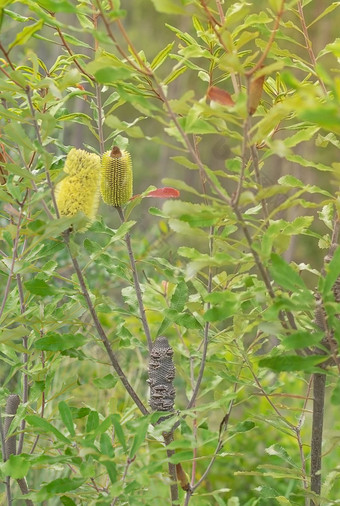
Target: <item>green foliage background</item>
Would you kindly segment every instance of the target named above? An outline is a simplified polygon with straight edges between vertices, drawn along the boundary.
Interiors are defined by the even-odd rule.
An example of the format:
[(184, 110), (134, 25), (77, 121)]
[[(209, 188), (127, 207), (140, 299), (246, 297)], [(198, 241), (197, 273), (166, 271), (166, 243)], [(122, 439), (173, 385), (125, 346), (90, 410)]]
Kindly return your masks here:
[[(3, 413), (9, 393), (23, 394), (25, 376), (29, 384), (28, 399), (20, 405), (13, 427), (24, 428), (23, 451), (0, 465), (1, 477), (11, 476), (14, 504), (23, 503), (15, 480), (26, 476), (33, 504), (128, 504), (139, 505), (170, 504), (167, 458), (162, 435), (178, 419), (171, 461), (181, 465), (196, 484), (219, 447), (218, 458), (190, 500), (190, 505), (241, 505), (310, 504), (309, 480), (312, 395), (310, 375), (320, 370), (317, 365), (332, 355), (314, 323), (315, 292), (321, 293), (337, 347), (339, 339), (338, 309), (331, 289), (340, 272), (340, 257), (337, 249), (330, 266), (323, 261), (334, 241), (338, 221), (339, 145), (339, 2), (301, 2), (316, 60), (309, 58), (296, 0), (284, 2), (284, 14), (279, 16), (280, 0), (223, 3), (226, 22), (213, 31), (207, 13), (218, 19), (217, 3), (192, 0), (112, 1), (0, 0), (1, 29), (0, 126), (3, 180), (0, 189), (0, 315), (1, 404)], [(72, 146), (99, 153), (115, 144), (130, 151), (134, 169), (134, 194), (142, 194), (151, 186), (169, 186), (180, 190), (180, 198), (166, 201), (138, 198), (125, 207), (126, 224), (121, 224), (116, 210), (101, 204), (97, 220), (85, 234), (75, 232), (83, 217), (56, 219), (50, 190), (62, 179), (65, 156)], [(147, 382), (148, 353), (124, 238), (130, 229), (151, 336), (166, 335), (176, 354), (176, 411), (173, 418), (157, 425), (157, 414), (141, 415), (114, 372), (94, 326), (62, 236), (72, 223), (71, 252), (81, 265), (91, 300), (124, 372), (146, 406), (149, 393)], [(339, 503), (339, 395), (338, 366), (327, 368), (322, 504)], [(252, 119), (247, 112), (247, 74), (260, 59), (271, 37), (276, 18), (280, 24), (263, 66), (254, 76), (266, 75), (261, 101)], [(206, 99), (210, 84), (230, 93), (236, 105), (226, 106)], [(198, 376), (207, 343), (204, 373), (195, 406), (187, 410)], [(1, 504), (6, 502), (5, 486), (0, 484)], [(224, 431), (223, 419), (230, 410), (229, 422)], [(180, 489), (180, 504), (184, 504), (186, 493)]]

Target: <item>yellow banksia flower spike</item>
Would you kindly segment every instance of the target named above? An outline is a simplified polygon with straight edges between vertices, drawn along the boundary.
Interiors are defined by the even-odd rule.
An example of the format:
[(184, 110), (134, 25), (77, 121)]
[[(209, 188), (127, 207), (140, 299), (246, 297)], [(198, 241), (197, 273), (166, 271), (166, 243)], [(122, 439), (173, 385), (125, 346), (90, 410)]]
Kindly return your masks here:
[(90, 153), (84, 150), (74, 148), (68, 153), (63, 171), (69, 174), (56, 186), (56, 199), (59, 212), (61, 216), (73, 216), (82, 211), (89, 220), (88, 226), (78, 231), (85, 231), (95, 218), (98, 209), (99, 201), (100, 162), (100, 158), (97, 154)]
[(133, 180), (132, 167), (130, 155), (127, 151), (123, 150), (121, 151), (118, 147), (114, 146), (111, 151), (105, 152), (102, 157), (101, 170), (101, 192), (103, 200), (105, 203), (115, 207), (119, 207), (126, 203), (132, 196), (132, 188)]

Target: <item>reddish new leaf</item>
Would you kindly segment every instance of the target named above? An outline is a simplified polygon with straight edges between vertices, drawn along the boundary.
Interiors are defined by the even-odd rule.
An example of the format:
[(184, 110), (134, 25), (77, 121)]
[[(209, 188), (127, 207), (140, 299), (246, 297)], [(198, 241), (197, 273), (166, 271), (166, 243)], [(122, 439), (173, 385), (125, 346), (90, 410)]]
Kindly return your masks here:
[(235, 105), (233, 100), (228, 92), (222, 89), (215, 86), (210, 86), (207, 93), (207, 98), (218, 103), (224, 105), (231, 106)]
[(179, 197), (180, 193), (179, 191), (171, 187), (165, 187), (163, 188), (159, 188), (150, 192), (146, 195), (146, 197), (165, 198), (175, 198)]

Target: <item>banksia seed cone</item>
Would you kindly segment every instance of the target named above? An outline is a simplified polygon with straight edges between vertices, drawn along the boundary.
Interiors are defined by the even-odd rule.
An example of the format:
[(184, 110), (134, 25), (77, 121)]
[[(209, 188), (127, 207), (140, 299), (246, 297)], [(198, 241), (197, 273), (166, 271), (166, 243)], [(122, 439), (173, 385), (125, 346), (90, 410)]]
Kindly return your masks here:
[(175, 368), (173, 362), (173, 351), (165, 337), (161, 336), (155, 340), (150, 356), (149, 367), (149, 378), (148, 382), (150, 385), (150, 399), (149, 403), (151, 408), (156, 411), (172, 411), (174, 406), (175, 394), (175, 390), (172, 383), (175, 376)]
[(69, 175), (62, 180), (56, 187), (56, 199), (59, 212), (61, 216), (74, 216), (80, 211), (84, 213), (89, 219), (91, 223), (94, 220), (99, 204), (100, 156), (90, 153), (84, 150), (74, 148), (68, 153), (63, 171)]
[(116, 145), (111, 151), (108, 151), (103, 154), (101, 168), (101, 193), (104, 202), (115, 207), (119, 207), (126, 203), (132, 196), (132, 188), (133, 178), (130, 154), (126, 150), (121, 151)]

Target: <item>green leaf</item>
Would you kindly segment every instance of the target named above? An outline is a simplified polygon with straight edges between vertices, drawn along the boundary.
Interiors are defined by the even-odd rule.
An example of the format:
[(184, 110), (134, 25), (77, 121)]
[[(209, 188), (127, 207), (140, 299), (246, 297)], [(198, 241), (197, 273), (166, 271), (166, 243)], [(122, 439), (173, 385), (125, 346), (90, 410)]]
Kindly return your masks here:
[(100, 389), (104, 389), (106, 390), (112, 388), (117, 384), (118, 378), (114, 376), (111, 374), (107, 374), (106, 376), (99, 378), (95, 378), (93, 381), (94, 385)]
[(181, 313), (174, 317), (174, 322), (178, 325), (182, 326), (188, 329), (197, 329), (202, 328), (202, 326), (196, 318), (192, 315), (188, 313)]
[(35, 32), (41, 29), (44, 23), (45, 22), (41, 19), (32, 25), (25, 27), (21, 32), (17, 34), (15, 40), (9, 45), (9, 49), (11, 49), (16, 46), (25, 44), (32, 36)]
[(28, 291), (34, 295), (43, 296), (50, 296), (55, 294), (57, 290), (45, 281), (40, 279), (33, 279), (35, 280), (28, 281), (24, 283), (25, 286)]
[(169, 44), (163, 49), (158, 53), (151, 63), (151, 66), (152, 70), (155, 70), (162, 65), (162, 64), (165, 60), (172, 49), (174, 44), (174, 42), (173, 42)]
[(64, 424), (68, 430), (71, 435), (71, 436), (75, 436), (75, 432), (74, 427), (72, 415), (71, 411), (68, 405), (63, 401), (61, 401), (58, 405), (59, 412), (62, 420)]
[(19, 479), (24, 478), (27, 474), (29, 470), (31, 465), (28, 459), (26, 459), (24, 455), (10, 455), (9, 459), (3, 464), (1, 469), (5, 476), (9, 476), (14, 479)]
[(103, 433), (105, 434), (101, 434), (100, 441), (100, 449), (101, 453), (110, 457), (113, 458), (115, 454), (111, 439), (108, 435), (109, 434)]
[(340, 273), (340, 247), (338, 247), (335, 252), (331, 261), (328, 265), (327, 268), (327, 274), (324, 280), (322, 292), (326, 297), (331, 290)]
[(205, 321), (211, 322), (224, 320), (234, 315), (235, 313), (236, 304), (232, 302), (219, 306), (213, 307), (209, 309), (205, 312), (203, 316)]
[(298, 288), (307, 289), (303, 281), (298, 274), (283, 258), (276, 254), (272, 252), (271, 258), (272, 264), (269, 269), (270, 273), (273, 278), (275, 282), (287, 290), (294, 291)]
[(98, 70), (94, 73), (97, 81), (102, 84), (111, 85), (118, 81), (123, 81), (131, 78), (132, 74), (131, 70), (123, 67), (105, 67)]
[(103, 461), (102, 463), (105, 467), (108, 473), (110, 480), (112, 484), (116, 482), (117, 480), (117, 472), (115, 463), (111, 461)]
[(72, 12), (76, 13), (78, 9), (77, 8), (76, 6), (72, 5), (72, 3), (66, 0), (36, 0), (37, 3), (45, 9), (46, 9), (53, 12), (67, 12), (71, 13)]
[(95, 430), (98, 428), (99, 424), (99, 416), (97, 411), (93, 411), (93, 410), (89, 413), (86, 425), (86, 432), (90, 432)]
[(76, 478), (72, 479), (68, 478), (59, 478), (43, 486), (39, 491), (43, 493), (47, 492), (49, 497), (53, 497), (54, 494), (58, 494), (71, 491), (77, 489), (87, 480), (82, 478)]
[(182, 280), (177, 286), (171, 298), (170, 305), (170, 309), (176, 310), (178, 312), (182, 312), (185, 306), (188, 296), (188, 288), (187, 284), (183, 281)]
[(115, 414), (110, 418), (112, 418), (112, 422), (115, 430), (115, 434), (117, 437), (125, 452), (127, 451), (126, 441), (122, 427), (120, 423), (120, 416), (119, 414)]
[(252, 430), (255, 426), (255, 423), (249, 420), (245, 420), (247, 421), (240, 422), (228, 430), (228, 434), (242, 433), (245, 432)]
[(76, 504), (70, 497), (66, 496), (62, 496), (61, 495), (60, 500), (63, 505), (64, 506), (76, 506)]
[(145, 439), (150, 421), (149, 422), (149, 417), (143, 417), (139, 419), (139, 423), (136, 432), (130, 451), (129, 456), (131, 458), (133, 458), (137, 452), (139, 448), (143, 443)]
[(57, 438), (58, 439), (64, 443), (69, 444), (70, 444), (70, 441), (59, 431), (51, 424), (46, 420), (36, 415), (27, 415), (25, 419), (31, 425), (37, 429), (40, 429), (40, 431), (54, 434)]
[(61, 334), (49, 332), (42, 338), (35, 341), (34, 346), (37, 349), (47, 351), (65, 351), (65, 350), (78, 348), (84, 345), (86, 341), (86, 338), (80, 334)]
[(340, 405), (340, 379), (338, 379), (331, 396), (331, 403), (334, 405)]
[(281, 343), (287, 350), (301, 349), (319, 344), (323, 337), (324, 337), (324, 333), (322, 332), (300, 331), (296, 331), (289, 335), (288, 337), (282, 338)]
[(172, 14), (185, 14), (185, 10), (180, 6), (179, 6), (177, 2), (170, 0), (151, 0), (156, 10), (157, 11), (161, 13)]
[(327, 357), (325, 355), (321, 356), (313, 356), (303, 357), (295, 355), (281, 355), (283, 356), (269, 357), (265, 358), (259, 361), (259, 366), (268, 368), (273, 370), (277, 372), (281, 372), (285, 371), (290, 372), (294, 371), (315, 372), (317, 371), (316, 366), (321, 363), (325, 361)]

